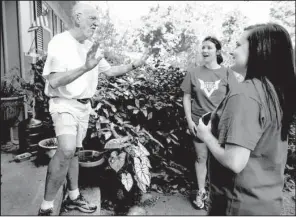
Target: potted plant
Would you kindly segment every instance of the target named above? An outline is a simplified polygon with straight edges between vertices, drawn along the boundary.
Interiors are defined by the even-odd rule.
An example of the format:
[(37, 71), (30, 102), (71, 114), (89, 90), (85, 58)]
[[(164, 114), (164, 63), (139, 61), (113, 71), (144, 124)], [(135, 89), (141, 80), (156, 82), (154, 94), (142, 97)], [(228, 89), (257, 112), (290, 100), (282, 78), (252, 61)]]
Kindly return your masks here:
[(99, 166), (99, 165), (103, 164), (105, 160), (104, 156), (102, 152), (100, 152), (93, 150), (82, 150), (78, 152), (79, 164), (82, 167), (86, 167), (86, 168)]
[(0, 109), (1, 113), (1, 121), (5, 122), (5, 125), (9, 127), (13, 126), (18, 118), (21, 112), (24, 107), (24, 103), (26, 100), (27, 93), (25, 89), (25, 87), (27, 83), (25, 80), (20, 77), (20, 73), (18, 68), (14, 67), (8, 73), (1, 77), (1, 88), (0, 93), (1, 105)]
[[(53, 137), (54, 133), (51, 119), (49, 115), (44, 115), (48, 113), (48, 97), (44, 93), (45, 80), (42, 76), (42, 73), (46, 56), (42, 56), (41, 58), (38, 58), (36, 62), (32, 64), (30, 74), (33, 75), (31, 81), (27, 81), (21, 77), (19, 69), (16, 67), (12, 68), (3, 76), (1, 76), (1, 87), (0, 91), (1, 105), (0, 110), (1, 128), (6, 129), (15, 126), (22, 111), (26, 115), (27, 110), (32, 110), (34, 118), (40, 119), (47, 128), (45, 129), (49, 129), (48, 133), (48, 137)], [(9, 133), (3, 133), (2, 138)]]
[(52, 158), (56, 151), (57, 147), (57, 138), (53, 137), (55, 138), (50, 138), (42, 140), (38, 143), (39, 146), (49, 158)]
[[(5, 142), (10, 139), (14, 144), (13, 132), (12, 128), (17, 122), (22, 112), (23, 112), (26, 117), (26, 113), (28, 104), (32, 104), (33, 100), (33, 95), (30, 89), (31, 84), (23, 79), (20, 75), (20, 71), (17, 67), (13, 67), (3, 76), (1, 76), (0, 103), (1, 102), (0, 110), (1, 130), (1, 141)], [(8, 132), (10, 128), (10, 133)]]

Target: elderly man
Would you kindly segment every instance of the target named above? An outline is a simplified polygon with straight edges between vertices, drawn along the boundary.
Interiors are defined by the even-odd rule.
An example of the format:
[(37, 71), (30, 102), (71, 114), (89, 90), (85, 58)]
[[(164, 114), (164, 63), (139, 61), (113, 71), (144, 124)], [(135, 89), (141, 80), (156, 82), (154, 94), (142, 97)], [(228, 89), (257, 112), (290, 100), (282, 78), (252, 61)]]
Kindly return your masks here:
[(74, 154), (82, 145), (82, 141), (86, 134), (91, 108), (90, 99), (95, 93), (98, 82), (98, 77), (99, 73), (103, 73), (109, 76), (117, 76), (128, 72), (144, 64), (149, 55), (146, 52), (140, 59), (135, 61), (131, 64), (111, 67), (98, 50), (99, 45), (97, 41), (93, 43), (89, 40), (92, 36), (97, 26), (98, 18), (98, 11), (91, 6), (84, 3), (79, 3), (74, 6), (72, 11), (73, 27), (69, 30), (54, 36), (48, 45), (48, 56), (44, 68), (43, 75), (46, 79), (45, 93), (50, 97), (49, 108), (55, 128), (55, 132), (58, 140), (58, 147), (56, 152), (49, 164), (46, 179), (44, 199), (39, 210), (38, 215), (51, 215), (53, 212), (53, 205), (56, 194), (67, 177), (68, 197), (65, 204), (67, 209), (77, 209), (83, 212), (91, 213), (95, 211), (97, 207), (85, 200), (79, 191), (78, 184), (78, 176), (79, 170), (78, 157)]

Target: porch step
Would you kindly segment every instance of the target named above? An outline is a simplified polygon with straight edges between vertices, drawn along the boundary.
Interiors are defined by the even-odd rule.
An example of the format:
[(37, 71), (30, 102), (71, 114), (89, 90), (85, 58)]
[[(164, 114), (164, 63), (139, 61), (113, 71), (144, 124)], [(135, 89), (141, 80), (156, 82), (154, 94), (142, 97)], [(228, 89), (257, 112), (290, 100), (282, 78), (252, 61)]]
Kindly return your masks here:
[[(79, 187), (80, 193), (84, 196), (86, 200), (93, 204), (97, 205), (97, 210), (93, 213), (84, 213), (78, 210), (65, 210), (62, 206), (60, 215), (74, 216), (79, 215), (79, 216), (84, 215), (100, 215), (101, 211), (101, 198), (100, 181), (99, 176), (100, 172), (100, 168), (96, 167), (90, 168), (86, 168), (80, 167), (79, 170)], [(64, 200), (66, 197), (66, 195), (64, 195)]]

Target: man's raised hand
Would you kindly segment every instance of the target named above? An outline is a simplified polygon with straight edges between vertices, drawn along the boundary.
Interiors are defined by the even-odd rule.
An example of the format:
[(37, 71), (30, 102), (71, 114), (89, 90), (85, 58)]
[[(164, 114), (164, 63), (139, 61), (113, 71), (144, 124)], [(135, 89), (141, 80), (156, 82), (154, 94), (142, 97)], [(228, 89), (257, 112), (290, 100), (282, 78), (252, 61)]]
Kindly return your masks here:
[(140, 59), (134, 61), (133, 64), (134, 65), (137, 67), (139, 67), (145, 64), (147, 59), (148, 59), (151, 54), (152, 49), (150, 48), (146, 48), (145, 52), (143, 54)]
[(103, 52), (102, 52), (99, 50), (98, 52), (99, 44), (98, 42), (94, 42), (90, 49), (89, 50), (87, 54), (86, 62), (85, 63), (86, 70), (88, 71), (94, 68), (100, 61), (104, 56)]

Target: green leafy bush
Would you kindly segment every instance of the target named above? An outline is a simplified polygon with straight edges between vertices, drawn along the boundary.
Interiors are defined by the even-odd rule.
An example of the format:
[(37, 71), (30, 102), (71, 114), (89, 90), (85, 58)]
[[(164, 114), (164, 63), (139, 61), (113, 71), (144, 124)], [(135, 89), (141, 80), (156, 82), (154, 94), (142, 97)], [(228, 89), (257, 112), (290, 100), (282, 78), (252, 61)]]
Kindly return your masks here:
[[(172, 146), (176, 146), (180, 145), (181, 141), (189, 136), (186, 132), (187, 125), (182, 104), (182, 99), (183, 93), (180, 88), (181, 83), (186, 73), (178, 68), (166, 65), (157, 60), (153, 67), (148, 66), (143, 70), (116, 78), (112, 78), (108, 80), (101, 78), (98, 86), (98, 90), (94, 99), (97, 103), (95, 110), (96, 118), (103, 127), (100, 131), (106, 141), (111, 138), (112, 134), (110, 127), (110, 122), (118, 126), (118, 131), (123, 130), (123, 125), (129, 124), (133, 126), (140, 126), (151, 134), (156, 140), (166, 148), (157, 151), (167, 156), (174, 153), (172, 151)], [(91, 128), (95, 125), (93, 121)]]
[[(117, 177), (125, 187), (126, 190), (130, 190), (133, 184), (137, 183), (137, 185), (141, 191), (146, 192), (146, 188), (149, 188), (151, 176), (150, 170), (155, 172), (162, 165), (159, 161), (166, 162), (176, 158), (174, 157), (180, 153), (176, 150), (192, 148), (189, 135), (187, 132), (187, 125), (182, 104), (182, 99), (183, 93), (180, 86), (186, 73), (179, 68), (169, 66), (158, 60), (151, 66), (147, 66), (141, 70), (140, 69), (123, 76), (109, 79), (100, 76), (97, 92), (93, 99), (94, 110), (91, 116), (87, 141), (92, 139), (96, 139), (98, 145), (103, 144), (108, 147), (109, 142), (115, 139), (130, 137), (130, 141), (120, 143), (116, 150), (108, 152), (109, 166), (118, 174)], [(117, 166), (112, 165), (111, 161), (117, 162)], [(136, 168), (142, 168), (146, 168), (137, 172)], [(148, 151), (140, 152), (143, 148)]]

